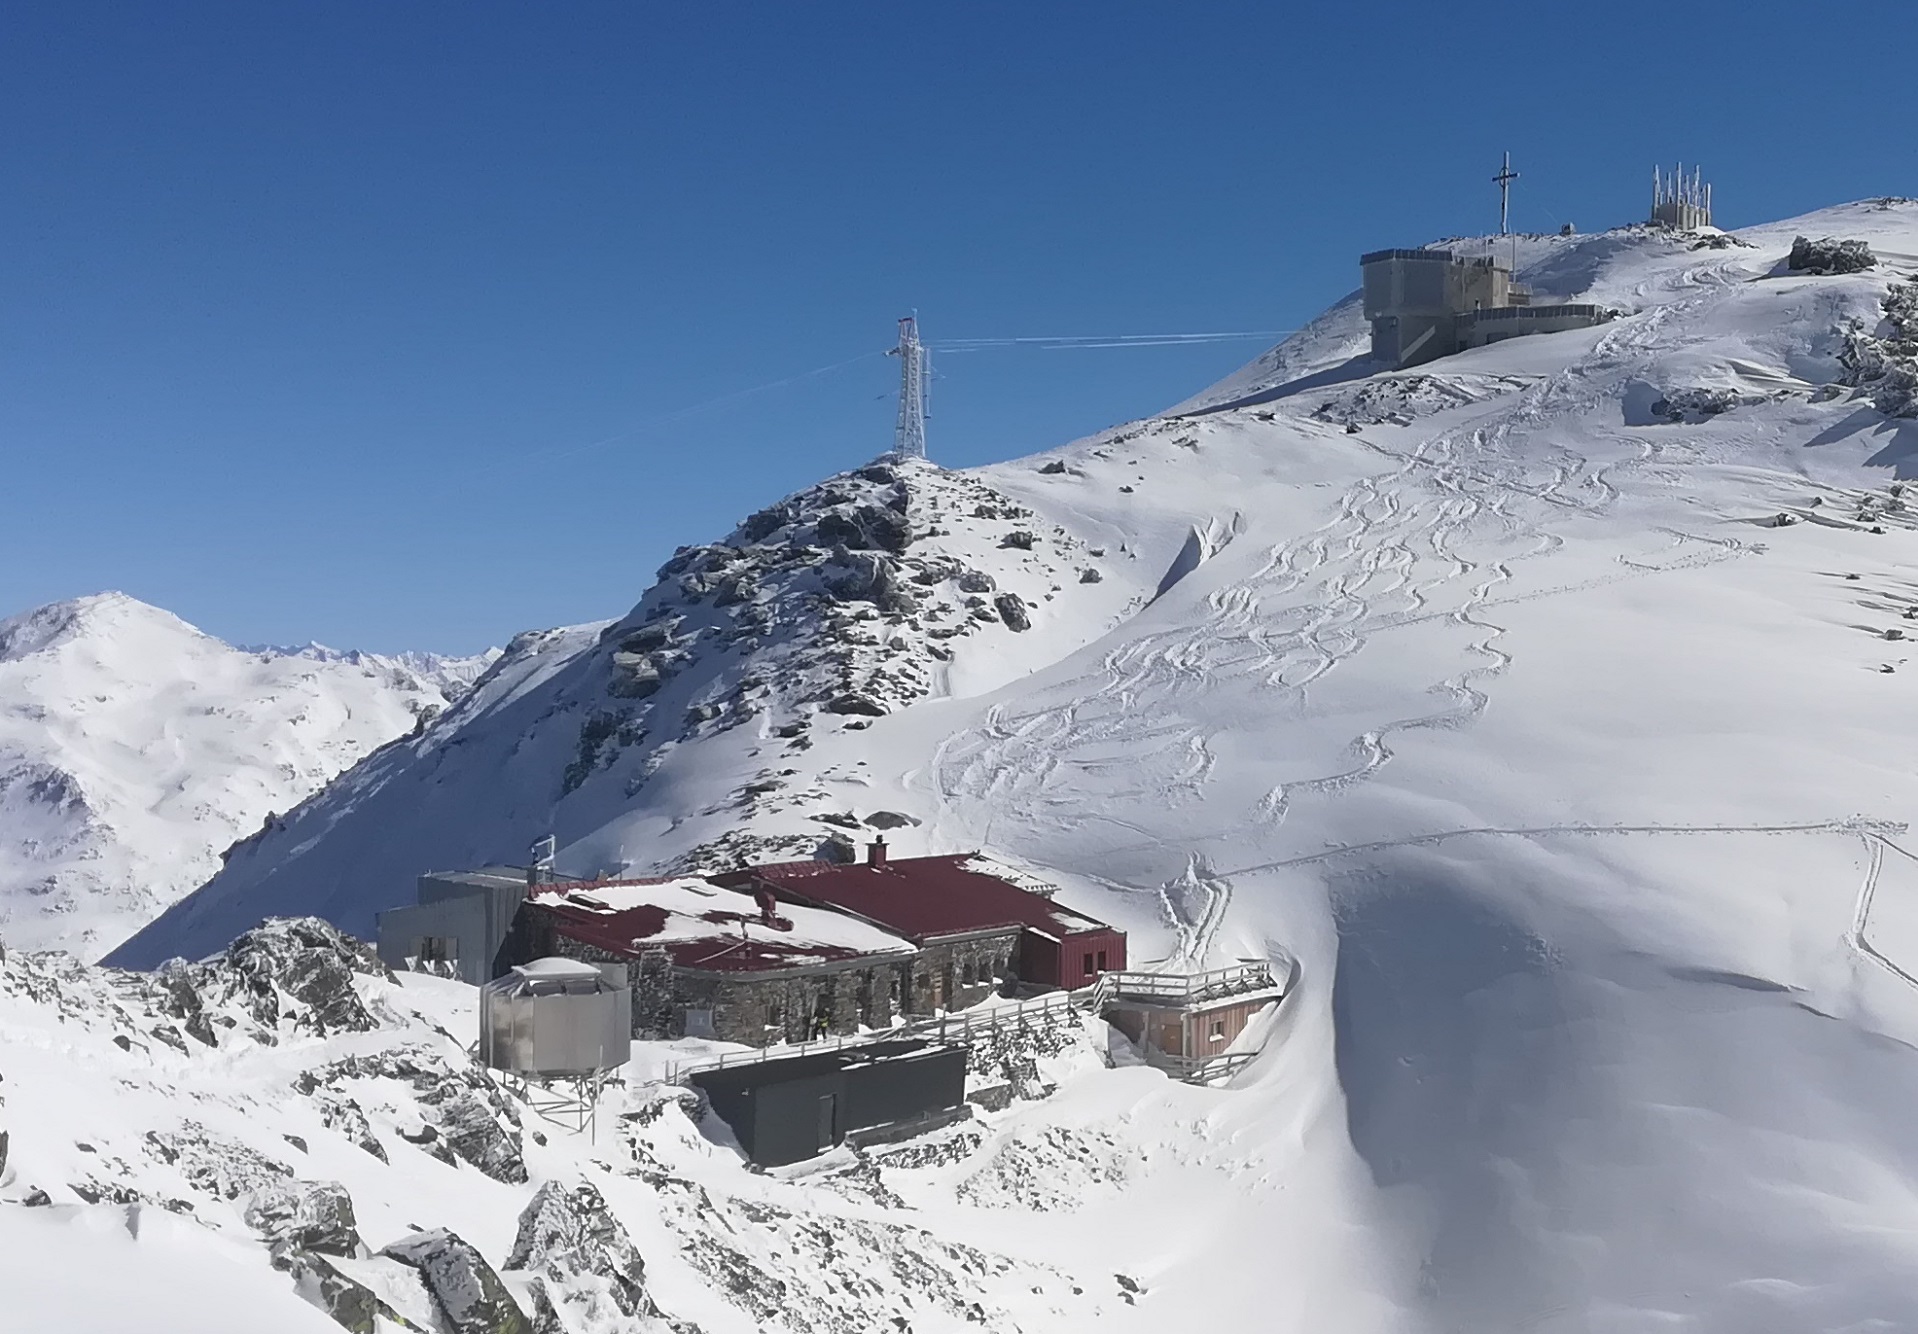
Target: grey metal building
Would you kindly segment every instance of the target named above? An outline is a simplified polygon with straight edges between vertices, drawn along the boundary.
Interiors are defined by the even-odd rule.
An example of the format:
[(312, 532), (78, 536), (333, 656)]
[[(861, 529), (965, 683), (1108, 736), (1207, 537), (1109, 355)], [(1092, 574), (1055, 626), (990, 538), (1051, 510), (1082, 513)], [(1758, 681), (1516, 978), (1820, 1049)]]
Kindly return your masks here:
[(808, 1159), (863, 1131), (896, 1127), (901, 1134), (943, 1123), (965, 1108), (966, 1048), (923, 1040), (903, 1040), (868, 1044), (819, 1054), (754, 1062), (695, 1072), (688, 1080), (705, 1092), (715, 1113), (728, 1123), (749, 1159), (764, 1166), (778, 1166)]
[(426, 873), (418, 878), (418, 903), (380, 912), (377, 921), (377, 951), (382, 961), (396, 969), (437, 973), (477, 985), (490, 981), (504, 968), (495, 964), (529, 886), (530, 872), (524, 868), (494, 866), (472, 871)]
[(545, 958), (520, 965), (482, 988), (480, 1015), (480, 1058), (491, 1068), (529, 1079), (586, 1078), (626, 1064), (631, 1054), (631, 993), (595, 965), (565, 958)]

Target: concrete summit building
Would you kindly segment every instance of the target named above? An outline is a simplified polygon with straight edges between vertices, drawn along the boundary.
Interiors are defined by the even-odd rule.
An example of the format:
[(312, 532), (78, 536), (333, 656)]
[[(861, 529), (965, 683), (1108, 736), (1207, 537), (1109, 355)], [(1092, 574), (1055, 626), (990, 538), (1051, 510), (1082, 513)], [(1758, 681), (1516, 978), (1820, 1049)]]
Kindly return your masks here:
[(1591, 327), (1613, 318), (1611, 312), (1598, 305), (1580, 303), (1534, 305), (1529, 290), (1514, 282), (1509, 268), (1492, 257), (1462, 257), (1443, 249), (1386, 249), (1361, 256), (1363, 308), (1372, 330), (1372, 357), (1397, 370), (1514, 337)]

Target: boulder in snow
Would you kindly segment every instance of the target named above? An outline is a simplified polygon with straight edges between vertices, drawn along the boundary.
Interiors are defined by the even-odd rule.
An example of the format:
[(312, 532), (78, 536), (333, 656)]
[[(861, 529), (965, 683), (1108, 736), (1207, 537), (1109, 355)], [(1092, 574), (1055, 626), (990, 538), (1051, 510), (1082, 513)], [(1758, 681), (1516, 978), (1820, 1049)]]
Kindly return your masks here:
[(1018, 594), (1008, 592), (998, 595), (993, 601), (1000, 618), (1013, 631), (1024, 631), (1030, 628), (1031, 622), (1028, 608), (1024, 601)]
[(385, 1247), (380, 1253), (419, 1272), (452, 1334), (532, 1334), (532, 1326), (499, 1277), (477, 1249), (447, 1229), (420, 1232)]
[(353, 1257), (362, 1251), (351, 1197), (344, 1186), (336, 1182), (286, 1181), (272, 1184), (254, 1192), (244, 1211), (245, 1222), (266, 1239), (277, 1263), (284, 1264), (293, 1252), (310, 1252)]
[[(284, 1013), (297, 1026), (319, 1034), (370, 1031), (380, 1025), (354, 988), (355, 976), (393, 977), (370, 948), (317, 917), (272, 919), (238, 937), (212, 968), (208, 981), (244, 996), (248, 1007), (264, 1028), (274, 1029)], [(295, 1003), (283, 1010), (282, 997)]]
[(598, 1189), (586, 1182), (570, 1188), (550, 1181), (541, 1187), (519, 1218), (517, 1236), (504, 1268), (532, 1272), (547, 1281), (542, 1290), (558, 1305), (575, 1308), (585, 1328), (617, 1327), (623, 1320), (661, 1315), (645, 1287), (645, 1263), (624, 1228), (608, 1209)]
[(1861, 240), (1842, 240), (1828, 237), (1816, 239), (1797, 236), (1786, 263), (1791, 270), (1821, 275), (1844, 274), (1859, 272), (1875, 267), (1877, 260), (1867, 243)]
[[(383, 1295), (359, 1277), (350, 1275), (328, 1255), (316, 1252), (298, 1252), (287, 1257), (287, 1266), (300, 1297), (324, 1312), (351, 1334), (386, 1334), (390, 1330), (423, 1330), (418, 1319), (431, 1319), (430, 1298), (416, 1272), (406, 1280), (409, 1300), (399, 1298), (390, 1290)], [(369, 1266), (358, 1262), (350, 1267), (363, 1273)], [(394, 1299), (411, 1311), (395, 1309)], [(385, 1284), (390, 1289), (398, 1284)]]

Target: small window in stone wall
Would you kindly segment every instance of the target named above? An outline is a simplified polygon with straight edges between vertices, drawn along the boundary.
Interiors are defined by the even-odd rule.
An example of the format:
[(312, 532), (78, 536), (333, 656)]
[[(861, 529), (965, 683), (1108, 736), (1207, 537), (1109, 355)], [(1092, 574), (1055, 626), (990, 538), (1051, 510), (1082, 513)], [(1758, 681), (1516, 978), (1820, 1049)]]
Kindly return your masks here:
[(689, 1008), (684, 1009), (684, 1032), (687, 1037), (715, 1037), (713, 1025), (713, 1011), (709, 1008)]
[(770, 1029), (783, 1029), (784, 1021), (783, 1006), (777, 1001), (768, 1004), (767, 1009), (766, 1027)]
[(962, 973), (963, 985), (970, 987), (976, 985), (978, 981), (978, 966), (975, 960), (968, 958), (963, 966)]

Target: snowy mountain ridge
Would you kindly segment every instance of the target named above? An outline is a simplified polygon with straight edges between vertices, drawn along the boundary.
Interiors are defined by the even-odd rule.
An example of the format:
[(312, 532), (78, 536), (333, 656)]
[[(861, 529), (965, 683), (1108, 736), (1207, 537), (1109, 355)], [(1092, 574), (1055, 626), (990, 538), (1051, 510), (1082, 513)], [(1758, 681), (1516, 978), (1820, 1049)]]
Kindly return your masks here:
[(0, 938), (16, 948), (65, 948), (95, 958), (213, 873), (221, 850), (316, 790), (376, 747), (422, 723), (467, 689), (498, 653), (462, 658), (234, 649), (165, 612), (119, 593), (108, 593), (41, 607), (0, 622)]
[[(522, 636), (465, 699), (312, 796), (113, 956), (133, 967), (215, 955), (260, 918), (310, 911), (359, 933), (425, 869), (511, 858), (552, 830), (566, 871), (664, 869), (793, 852), (880, 826), (903, 854), (980, 848), (1045, 870), (1066, 903), (1129, 929), (1133, 956), (1197, 964), (1294, 957), (1300, 970), (1264, 1053), (1226, 1088), (1200, 1089), (1080, 1053), (1045, 1076), (1048, 1095), (898, 1161), (805, 1164), (761, 1182), (716, 1142), (655, 1111), (646, 1073), (676, 1049), (647, 1043), (614, 1115), (668, 1128), (644, 1147), (715, 1197), (738, 1190), (754, 1208), (722, 1212), (734, 1246), (790, 1294), (852, 1280), (796, 1239), (839, 1234), (873, 1297), (909, 1290), (891, 1245), (845, 1221), (887, 1222), (977, 1253), (932, 1277), (1006, 1329), (1272, 1329), (1424, 1334), (1460, 1329), (1612, 1334), (1901, 1329), (1918, 1323), (1918, 849), (1912, 843), (1917, 531), (1918, 424), (1896, 413), (1904, 296), (1918, 276), (1918, 203), (1879, 199), (1739, 232), (1518, 238), (1521, 281), (1622, 312), (1600, 328), (1502, 342), (1397, 374), (1369, 363), (1354, 301), (1179, 409), (1029, 458), (960, 473), (884, 464), (829, 480), (678, 556), (619, 622)], [(855, 1329), (859, 1315), (737, 1290), (738, 1260), (640, 1231), (687, 1188), (636, 1197), (593, 1179), (648, 1261), (688, 1278), (659, 1308), (714, 1328)], [(518, 1219), (563, 1165), (526, 1156), (529, 1178), (459, 1196), (459, 1233), (496, 1271), (511, 1267)], [(1875, 268), (1812, 274), (1786, 262), (1798, 234), (1867, 242)], [(42, 1126), (87, 1096), (53, 1084), (38, 1036), (0, 1050), (48, 1087)], [(446, 1030), (471, 1032), (471, 992), (405, 978), (405, 1005), (442, 995)], [(360, 1200), (412, 1187), (358, 1182), (350, 1153), (324, 1167)], [(916, 1329), (964, 1328), (964, 1312), (890, 1309)], [(167, 1085), (218, 1102), (213, 1071), (195, 1064)], [(857, 1191), (853, 1210), (785, 1190)], [(41, 1129), (47, 1163), (81, 1153)], [(404, 1100), (380, 1113), (419, 1142)], [(335, 1040), (390, 1051), (392, 1034)]]
[(382, 668), (398, 667), (437, 687), (450, 698), (464, 693), (501, 654), (502, 650), (494, 648), (476, 655), (458, 656), (410, 650), (384, 655), (355, 649), (341, 650), (313, 641), (300, 645), (236, 645), (241, 652), (268, 657), (299, 658), (310, 661)]
[[(811, 855), (846, 826), (818, 820), (821, 788), (794, 781), (821, 734), (852, 739), (891, 713), (932, 700), (975, 697), (1048, 661), (1064, 640), (1097, 633), (1152, 598), (1191, 532), (1140, 545), (1087, 543), (977, 479), (925, 465), (879, 461), (807, 489), (749, 517), (722, 542), (680, 550), (635, 609), (615, 623), (518, 637), (474, 691), (418, 733), (386, 748), (235, 853), (213, 890), (180, 911), (204, 921), (168, 941), (168, 952), (200, 950), (197, 940), (228, 939), (264, 914), (316, 911), (365, 936), (377, 910), (404, 900), (412, 881), (397, 871), (512, 861), (549, 831), (567, 847), (562, 869), (580, 874), (720, 869), (744, 859)], [(667, 847), (651, 832), (580, 839), (662, 793), (659, 819), (678, 834)], [(857, 762), (825, 781), (859, 784)]]

